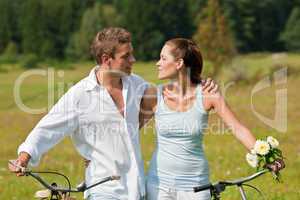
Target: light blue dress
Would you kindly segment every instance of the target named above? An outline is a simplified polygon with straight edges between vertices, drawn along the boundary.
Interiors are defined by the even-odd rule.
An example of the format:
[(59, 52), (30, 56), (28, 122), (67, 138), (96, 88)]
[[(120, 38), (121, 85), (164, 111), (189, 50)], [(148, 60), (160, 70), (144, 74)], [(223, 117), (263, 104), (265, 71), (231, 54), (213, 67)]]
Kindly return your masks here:
[(147, 179), (148, 183), (170, 188), (174, 188), (179, 190), (192, 191), (193, 187), (210, 183), (209, 182), (209, 169), (207, 160), (203, 151), (202, 143), (203, 139), (203, 131), (207, 128), (208, 114), (203, 106), (202, 93), (201, 85), (198, 85), (196, 89), (196, 99), (192, 107), (185, 112), (177, 112), (170, 109), (165, 103), (162, 94), (162, 85), (158, 86), (157, 103), (157, 108), (155, 114), (155, 118), (157, 138), (156, 148), (151, 161)]

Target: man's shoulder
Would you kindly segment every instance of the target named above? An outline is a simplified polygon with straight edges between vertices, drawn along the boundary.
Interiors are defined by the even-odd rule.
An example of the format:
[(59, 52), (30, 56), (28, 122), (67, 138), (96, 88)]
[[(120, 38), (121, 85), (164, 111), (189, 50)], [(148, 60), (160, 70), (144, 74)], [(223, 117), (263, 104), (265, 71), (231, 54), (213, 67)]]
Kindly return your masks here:
[(70, 96), (77, 98), (75, 99), (80, 98), (80, 97), (90, 86), (91, 88), (91, 83), (89, 83), (89, 81), (87, 77), (84, 78), (80, 80), (76, 83), (75, 83), (69, 87), (67, 92), (65, 93), (68, 94)]
[(143, 78), (136, 74), (133, 74), (133, 73), (127, 77), (127, 79), (129, 82), (130, 88), (136, 92), (134, 93), (140, 94), (138, 93), (143, 94), (146, 88), (147, 89), (149, 87), (149, 83), (143, 79)]
[(142, 83), (147, 84), (147, 81), (146, 81), (140, 76), (136, 74), (132, 73), (130, 73), (132, 74), (128, 76), (128, 78), (129, 80), (139, 84)]
[(73, 85), (74, 89), (79, 90), (84, 90), (82, 91), (89, 90), (90, 90), (94, 88), (97, 84), (94, 80), (90, 80), (92, 79), (88, 76), (80, 80), (75, 84)]

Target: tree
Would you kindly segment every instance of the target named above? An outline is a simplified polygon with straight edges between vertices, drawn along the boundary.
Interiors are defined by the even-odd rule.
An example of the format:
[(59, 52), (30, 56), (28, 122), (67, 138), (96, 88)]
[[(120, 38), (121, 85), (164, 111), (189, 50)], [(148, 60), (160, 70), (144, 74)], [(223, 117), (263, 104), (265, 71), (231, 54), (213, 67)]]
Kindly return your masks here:
[(13, 42), (11, 42), (13, 41), (9, 42), (5, 49), (3, 53), (0, 57), (0, 60), (1, 62), (12, 63), (16, 61), (18, 56), (18, 52), (17, 45)]
[(189, 3), (188, 1), (176, 0), (161, 0), (159, 5), (157, 5), (157, 13), (159, 18), (158, 29), (162, 32), (166, 39), (170, 39), (176, 37), (187, 37), (187, 38), (191, 37), (194, 31), (194, 27), (193, 22), (191, 15)]
[(287, 22), (283, 33), (282, 33), (280, 37), (281, 39), (285, 44), (286, 49), (293, 51), (300, 51), (300, 7), (298, 6), (293, 9)]
[(93, 7), (87, 9), (84, 13), (82, 18), (80, 27), (79, 31), (75, 32), (71, 38), (68, 46), (66, 50), (67, 57), (74, 58), (87, 59), (91, 57), (89, 54), (89, 48), (92, 41), (98, 31), (105, 27), (112, 26), (118, 26), (120, 22), (120, 17), (113, 6), (108, 4), (103, 5), (99, 3), (95, 3)]
[(19, 9), (22, 3), (18, 0), (11, 1), (9, 0), (0, 0), (0, 53), (3, 52), (5, 47), (10, 43), (8, 42), (13, 42), (14, 44), (19, 45), (20, 39), (20, 32), (18, 23)]
[(256, 51), (276, 51), (283, 50), (283, 46), (281, 41), (279, 39), (280, 33), (283, 29), (288, 17), (291, 10), (297, 0), (266, 0), (262, 1), (244, 0), (222, 0), (221, 3), (224, 9), (224, 13), (228, 20), (228, 23), (233, 33), (236, 43), (238, 50), (243, 52)]
[(198, 29), (193, 38), (199, 46), (204, 55), (204, 58), (210, 60), (213, 65), (213, 70), (212, 75), (215, 76), (220, 72), (221, 68), (224, 63), (229, 61), (234, 55), (236, 51), (234, 44), (234, 42), (227, 24), (225, 17), (222, 13), (218, 0), (209, 0), (207, 5), (202, 12), (203, 14), (199, 23)]
[(41, 1), (31, 0), (26, 0), (28, 1), (24, 1), (21, 12), (22, 12), (20, 20), (21, 31), (22, 41), (22, 47), (23, 53), (28, 54), (32, 53), (36, 54), (38, 53), (41, 46), (42, 46), (44, 37), (43, 37), (45, 29), (44, 25), (42, 9)]
[(132, 40), (133, 46), (135, 50), (135, 56), (140, 60), (150, 60), (158, 56), (159, 52), (159, 48), (160, 48), (165, 38), (162, 33), (158, 28), (159, 18), (156, 10), (156, 6), (159, 5), (159, 0), (146, 1), (142, 0), (127, 0), (127, 6), (124, 12), (124, 25), (132, 34)]
[(149, 1), (139, 0), (128, 0), (126, 11), (124, 12), (125, 26), (132, 34), (134, 48), (138, 59), (145, 60), (157, 59), (159, 55), (159, 52), (164, 42), (168, 39), (176, 37), (191, 37), (193, 30), (193, 21), (190, 15), (189, 5), (187, 1), (173, 0), (153, 0)]
[(63, 0), (65, 1), (57, 0), (42, 0), (43, 19), (43, 23), (45, 28), (43, 31), (43, 37), (44, 37), (40, 52), (39, 52), (43, 58), (64, 58), (65, 54), (65, 49), (69, 41), (72, 34), (75, 30), (79, 29), (79, 24), (78, 22), (82, 14), (83, 10), (87, 5), (79, 0)]

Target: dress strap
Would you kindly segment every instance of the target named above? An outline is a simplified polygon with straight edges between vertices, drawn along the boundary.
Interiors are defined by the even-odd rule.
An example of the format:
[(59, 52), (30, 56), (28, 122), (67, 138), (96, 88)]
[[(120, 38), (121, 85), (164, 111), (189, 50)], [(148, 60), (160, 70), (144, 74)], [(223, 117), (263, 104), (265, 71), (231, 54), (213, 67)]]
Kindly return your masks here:
[(157, 105), (156, 112), (157, 112), (161, 109), (161, 105), (162, 106), (164, 102), (163, 101), (163, 94), (162, 96), (163, 90), (163, 85), (161, 84), (157, 86)]

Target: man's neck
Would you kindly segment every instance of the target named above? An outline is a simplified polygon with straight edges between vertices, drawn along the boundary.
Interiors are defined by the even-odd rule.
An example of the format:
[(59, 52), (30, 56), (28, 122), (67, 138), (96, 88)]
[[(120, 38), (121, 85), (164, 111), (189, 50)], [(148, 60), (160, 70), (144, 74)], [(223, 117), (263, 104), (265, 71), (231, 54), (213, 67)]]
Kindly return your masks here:
[(97, 82), (103, 86), (107, 89), (122, 88), (122, 81), (120, 76), (117, 76), (112, 73), (106, 71), (99, 68), (96, 72), (96, 74)]

